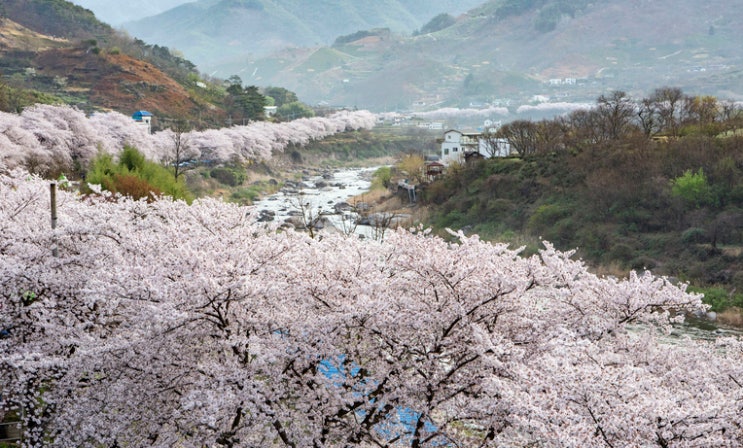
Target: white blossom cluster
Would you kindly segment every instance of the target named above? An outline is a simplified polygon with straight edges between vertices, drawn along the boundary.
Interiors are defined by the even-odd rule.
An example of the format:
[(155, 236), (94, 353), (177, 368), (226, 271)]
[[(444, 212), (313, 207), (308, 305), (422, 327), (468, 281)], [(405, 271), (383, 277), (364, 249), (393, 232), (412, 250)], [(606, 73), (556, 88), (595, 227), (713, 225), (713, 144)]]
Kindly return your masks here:
[(702, 307), (699, 296), (645, 272), (621, 280), (596, 277), (581, 263), (547, 245), (539, 254), (527, 257), (507, 246), (460, 235), (451, 243), (420, 230), (392, 232), (381, 242), (329, 234), (317, 241), (304, 234), (266, 229), (254, 221), (253, 210), (211, 199), (197, 201), (192, 205), (166, 199), (150, 203), (109, 195), (84, 197), (62, 190), (58, 196), (58, 227), (49, 229), (49, 184), (22, 171), (0, 176), (0, 413), (22, 409), (26, 447), (349, 447), (353, 446), (562, 447), (739, 447), (743, 438), (743, 343), (727, 337), (712, 342), (670, 337), (671, 321)]
[[(101, 150), (115, 155), (126, 145), (134, 146), (152, 160), (165, 162), (171, 158), (174, 145), (174, 133), (170, 129), (150, 134), (147, 127), (137, 123), (132, 118), (117, 112), (97, 113), (88, 118), (81, 110), (68, 106), (36, 105), (25, 109), (20, 115), (0, 112), (0, 165), (9, 169), (23, 167), (34, 172), (42, 172), (49, 167), (61, 167), (68, 170), (77, 163), (85, 165)], [(342, 111), (328, 117), (305, 118), (283, 123), (253, 122), (246, 125), (205, 131), (191, 131), (181, 137), (190, 157), (207, 160), (217, 163), (231, 161), (269, 160), (274, 152), (280, 152), (290, 144), (303, 145), (311, 141), (349, 130), (370, 129), (375, 125), (375, 116), (367, 111)]]

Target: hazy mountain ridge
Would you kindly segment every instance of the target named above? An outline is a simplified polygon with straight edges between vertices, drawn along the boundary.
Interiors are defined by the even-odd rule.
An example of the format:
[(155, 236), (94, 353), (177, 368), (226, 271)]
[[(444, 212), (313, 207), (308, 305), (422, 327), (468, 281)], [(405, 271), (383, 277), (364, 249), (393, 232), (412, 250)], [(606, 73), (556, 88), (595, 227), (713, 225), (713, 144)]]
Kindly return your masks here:
[(118, 26), (125, 22), (132, 21), (155, 15), (172, 8), (182, 3), (195, 0), (127, 0), (127, 2), (106, 0), (72, 0), (72, 2), (92, 11), (94, 11), (96, 16), (101, 20), (106, 22), (114, 26)]
[(221, 63), (230, 58), (244, 58), (248, 55), (263, 55), (289, 47), (311, 47), (331, 44), (336, 37), (364, 29), (384, 27), (397, 32), (410, 33), (439, 13), (446, 12), (458, 13), (478, 4), (482, 0), (468, 0), (455, 2), (450, 0), (380, 0), (372, 2), (360, 0), (316, 0), (308, 7), (307, 3), (300, 0), (201, 0), (194, 3), (185, 4), (153, 17), (126, 24), (126, 29), (133, 35), (150, 42), (154, 42), (182, 51), (205, 71), (211, 72), (214, 65)]
[[(740, 66), (743, 61), (743, 29), (734, 17), (743, 17), (743, 4), (726, 0), (712, 0), (701, 5), (693, 0), (601, 0), (593, 3), (575, 2), (573, 10), (562, 12), (563, 0), (536, 0), (524, 2), (528, 8), (512, 0), (493, 0), (458, 18), (455, 24), (435, 33), (410, 37), (393, 35), (370, 46), (367, 39), (333, 49), (347, 55), (343, 63), (329, 68), (311, 66), (314, 50), (288, 51), (266, 59), (235, 60), (220, 67), (220, 72), (255, 73), (258, 78), (247, 81), (275, 83), (297, 91), (303, 98), (375, 109), (408, 108), (414, 101), (456, 106), (487, 102), (504, 97), (527, 101), (535, 95), (571, 101), (591, 101), (608, 88), (627, 90), (637, 95), (662, 85), (677, 85), (687, 91), (735, 99), (743, 97)], [(553, 30), (544, 31), (544, 10), (557, 11)], [(521, 9), (503, 9), (515, 4)]]

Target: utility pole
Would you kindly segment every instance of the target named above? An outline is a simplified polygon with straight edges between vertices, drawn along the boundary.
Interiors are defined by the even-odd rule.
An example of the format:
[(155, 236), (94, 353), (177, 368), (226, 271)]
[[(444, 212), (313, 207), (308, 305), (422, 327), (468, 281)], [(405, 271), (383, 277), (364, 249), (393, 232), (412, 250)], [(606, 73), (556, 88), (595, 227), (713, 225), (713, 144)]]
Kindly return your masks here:
[[(56, 191), (57, 183), (53, 181), (50, 185), (51, 212), (51, 226), (52, 230), (56, 229), (57, 223), (57, 214)], [(53, 235), (52, 244), (52, 254), (54, 257), (58, 257), (58, 250), (56, 236)]]

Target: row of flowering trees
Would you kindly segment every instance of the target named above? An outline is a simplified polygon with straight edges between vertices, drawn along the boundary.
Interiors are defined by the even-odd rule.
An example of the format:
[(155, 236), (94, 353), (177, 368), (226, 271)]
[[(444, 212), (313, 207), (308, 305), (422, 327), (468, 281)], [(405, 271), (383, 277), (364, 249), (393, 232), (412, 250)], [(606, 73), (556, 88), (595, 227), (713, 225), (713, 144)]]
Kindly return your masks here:
[(191, 205), (167, 199), (149, 203), (108, 195), (86, 197), (60, 191), (57, 229), (49, 229), (49, 184), (24, 172), (4, 170), (0, 182), (0, 411), (23, 414), (25, 447), (227, 447), (250, 446), (319, 447), (362, 446), (662, 447), (741, 446), (743, 431), (743, 345), (738, 338), (721, 338), (713, 342), (671, 337), (671, 323), (702, 307), (700, 297), (651, 274), (632, 274), (625, 280), (596, 277), (581, 263), (547, 245), (539, 254), (527, 257), (508, 247), (458, 235), (451, 243), (420, 230), (393, 232), (381, 242), (329, 234), (314, 240), (304, 234), (261, 227), (251, 209), (206, 198)]
[(20, 115), (0, 112), (0, 162), (8, 168), (23, 167), (33, 172), (48, 174), (63, 171), (78, 171), (80, 166), (84, 166), (101, 150), (115, 155), (127, 145), (135, 147), (153, 161), (168, 161), (172, 159), (175, 141), (187, 142), (187, 148), (177, 148), (188, 151), (188, 157), (219, 162), (240, 162), (269, 159), (273, 152), (282, 151), (289, 144), (303, 145), (312, 140), (321, 139), (346, 130), (368, 129), (374, 126), (375, 120), (372, 114), (366, 111), (340, 112), (328, 117), (305, 118), (283, 123), (254, 122), (244, 126), (189, 132), (185, 135), (177, 135), (169, 129), (149, 135), (147, 128), (138, 124), (131, 118), (117, 112), (96, 113), (89, 117), (79, 110), (69, 106), (36, 105), (25, 109)]

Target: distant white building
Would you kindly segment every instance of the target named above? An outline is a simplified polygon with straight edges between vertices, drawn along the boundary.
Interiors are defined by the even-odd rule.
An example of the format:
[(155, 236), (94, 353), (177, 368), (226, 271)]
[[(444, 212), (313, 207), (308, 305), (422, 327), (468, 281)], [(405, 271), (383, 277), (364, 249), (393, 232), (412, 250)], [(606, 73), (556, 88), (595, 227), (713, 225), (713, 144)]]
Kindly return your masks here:
[(151, 123), (153, 114), (145, 110), (141, 110), (134, 113), (132, 117), (134, 121), (144, 126), (146, 126), (148, 133), (151, 133)]
[(431, 121), (433, 122), (420, 122), (417, 126), (420, 128), (432, 130), (443, 130), (444, 126), (442, 122), (437, 122)]
[(499, 157), (506, 157), (512, 154), (510, 145), (506, 139), (492, 139), (484, 138), (482, 133), (476, 132), (464, 132), (456, 130), (449, 130), (444, 133), (441, 143), (440, 162), (448, 166), (451, 163), (463, 163), (468, 156), (478, 154), (484, 158)]

